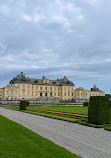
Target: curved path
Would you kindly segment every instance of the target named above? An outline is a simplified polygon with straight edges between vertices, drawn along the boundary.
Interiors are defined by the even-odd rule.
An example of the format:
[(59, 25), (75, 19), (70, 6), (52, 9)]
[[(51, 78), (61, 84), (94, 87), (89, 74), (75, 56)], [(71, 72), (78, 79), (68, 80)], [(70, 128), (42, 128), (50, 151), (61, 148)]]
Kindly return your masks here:
[(60, 120), (53, 119), (36, 115), (25, 113), (17, 111), (10, 110), (8, 109), (0, 108), (0, 114), (8, 118), (9, 119), (14, 121), (28, 128), (42, 136), (48, 139), (72, 152), (84, 158), (111, 158), (111, 132), (109, 131), (105, 131), (105, 130), (101, 128), (97, 128), (89, 127), (81, 125), (74, 123), (67, 122)]

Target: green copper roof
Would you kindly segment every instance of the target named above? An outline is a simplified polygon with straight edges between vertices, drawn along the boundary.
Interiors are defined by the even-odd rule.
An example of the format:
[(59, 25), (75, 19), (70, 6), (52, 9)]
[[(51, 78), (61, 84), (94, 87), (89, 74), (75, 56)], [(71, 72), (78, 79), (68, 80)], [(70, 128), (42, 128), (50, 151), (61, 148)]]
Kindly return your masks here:
[(42, 79), (32, 79), (23, 74), (23, 72), (20, 73), (22, 74), (20, 74), (15, 77), (10, 81), (9, 80), (10, 84), (19, 83), (24, 83), (35, 84), (46, 85), (44, 84), (49, 85), (62, 85), (60, 86), (65, 85), (70, 85), (74, 86), (74, 83), (73, 82), (68, 80), (68, 77), (67, 79), (65, 75), (64, 78), (55, 80), (49, 80), (49, 83), (43, 83), (43, 80), (46, 79), (44, 75), (43, 75)]

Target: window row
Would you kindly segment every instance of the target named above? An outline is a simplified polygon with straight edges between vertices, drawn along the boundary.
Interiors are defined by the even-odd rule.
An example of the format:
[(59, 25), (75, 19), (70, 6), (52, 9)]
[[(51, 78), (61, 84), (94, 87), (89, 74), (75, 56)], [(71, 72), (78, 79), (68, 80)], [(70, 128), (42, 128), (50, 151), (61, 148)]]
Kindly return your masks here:
[[(52, 90), (57, 91), (55, 90), (62, 91), (62, 89), (62, 87), (56, 87), (52, 88), (54, 87), (50, 87), (36, 86), (30, 85), (26, 86), (28, 85), (24, 85), (23, 84), (22, 89), (25, 90), (27, 86), (28, 90), (32, 89), (33, 91), (33, 89), (40, 90), (38, 89), (43, 90)], [(72, 87), (64, 87), (63, 91), (64, 90), (65, 91), (73, 91), (75, 89)], [(19, 88), (19, 85), (18, 86)]]

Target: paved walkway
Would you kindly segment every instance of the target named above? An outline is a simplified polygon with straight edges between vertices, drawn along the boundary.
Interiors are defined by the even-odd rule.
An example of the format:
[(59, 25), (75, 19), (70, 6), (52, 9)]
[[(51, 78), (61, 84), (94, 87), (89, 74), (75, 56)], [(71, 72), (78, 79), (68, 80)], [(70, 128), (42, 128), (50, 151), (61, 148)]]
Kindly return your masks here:
[(0, 114), (8, 118), (9, 119), (14, 121), (28, 128), (42, 136), (48, 139), (72, 152), (84, 158), (111, 158), (111, 132), (109, 131), (105, 131), (105, 130), (101, 128), (99, 129), (91, 127), (84, 126), (74, 123), (67, 122), (60, 120), (53, 119), (36, 115), (34, 115), (17, 111), (10, 110), (2, 108), (0, 108)]

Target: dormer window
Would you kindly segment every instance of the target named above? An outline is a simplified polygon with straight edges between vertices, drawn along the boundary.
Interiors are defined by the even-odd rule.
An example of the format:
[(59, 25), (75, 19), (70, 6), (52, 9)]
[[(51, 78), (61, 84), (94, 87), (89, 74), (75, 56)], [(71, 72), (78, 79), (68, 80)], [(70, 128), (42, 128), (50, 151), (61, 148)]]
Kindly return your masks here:
[(20, 80), (25, 81), (26, 81), (26, 79), (24, 77)]
[(49, 80), (45, 78), (43, 81), (44, 84), (48, 84), (49, 82)]
[(38, 83), (38, 80), (35, 80), (34, 83)]

